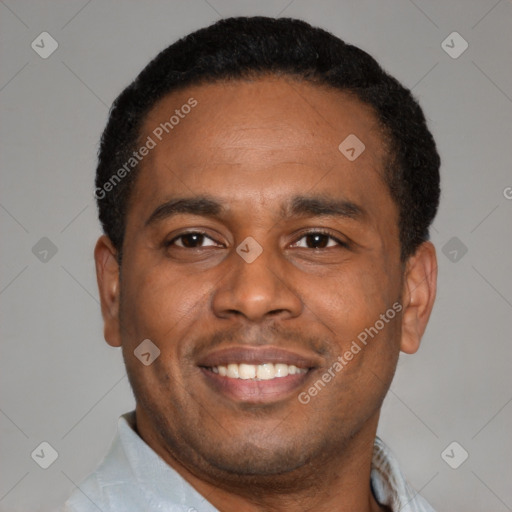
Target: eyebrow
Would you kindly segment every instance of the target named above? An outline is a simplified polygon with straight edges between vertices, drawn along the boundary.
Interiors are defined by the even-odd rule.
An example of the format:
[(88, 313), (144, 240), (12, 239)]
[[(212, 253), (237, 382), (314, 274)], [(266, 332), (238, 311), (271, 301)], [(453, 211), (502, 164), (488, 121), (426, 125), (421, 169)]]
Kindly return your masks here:
[[(322, 195), (312, 196), (299, 195), (294, 197), (280, 208), (280, 219), (288, 219), (292, 217), (319, 216), (338, 217), (361, 221), (367, 216), (366, 211), (360, 206), (348, 200), (327, 197)], [(220, 218), (227, 210), (219, 200), (206, 196), (196, 196), (190, 197), (174, 198), (158, 206), (145, 222), (145, 227), (180, 214), (187, 214), (215, 218)]]
[(362, 220), (367, 215), (365, 210), (358, 205), (350, 201), (344, 199), (332, 198), (320, 195), (321, 196), (297, 196), (293, 197), (290, 203), (281, 207), (281, 217), (285, 219), (296, 216), (326, 216), (346, 218), (356, 220)]
[(189, 214), (208, 217), (220, 217), (225, 209), (220, 202), (205, 196), (195, 196), (197, 197), (174, 198), (164, 203), (157, 207), (145, 222), (145, 227), (165, 219), (169, 218), (178, 214)]

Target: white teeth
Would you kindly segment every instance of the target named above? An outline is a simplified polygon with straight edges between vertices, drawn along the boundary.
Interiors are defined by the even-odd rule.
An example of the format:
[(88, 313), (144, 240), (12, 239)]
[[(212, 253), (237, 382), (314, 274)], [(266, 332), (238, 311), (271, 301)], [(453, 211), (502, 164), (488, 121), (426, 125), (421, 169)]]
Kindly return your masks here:
[(239, 378), (246, 380), (247, 379), (254, 379), (256, 376), (256, 368), (254, 365), (244, 364), (239, 364), (238, 367)]
[(286, 377), (288, 374), (288, 365), (284, 364), (276, 364), (274, 365), (275, 371), (275, 376), (278, 377)]
[(227, 368), (227, 377), (234, 378), (239, 378), (239, 368), (238, 364), (229, 364)]
[(238, 364), (232, 363), (225, 366), (221, 365), (211, 368), (212, 372), (224, 377), (247, 380), (250, 379), (265, 380), (269, 380), (290, 375), (307, 373), (307, 369), (299, 368), (294, 365), (290, 365), (279, 363), (266, 363), (258, 365), (254, 365), (243, 363)]
[(275, 377), (275, 371), (274, 366), (271, 362), (266, 364), (260, 365), (257, 366), (257, 371), (256, 375), (258, 379), (267, 380), (271, 379)]

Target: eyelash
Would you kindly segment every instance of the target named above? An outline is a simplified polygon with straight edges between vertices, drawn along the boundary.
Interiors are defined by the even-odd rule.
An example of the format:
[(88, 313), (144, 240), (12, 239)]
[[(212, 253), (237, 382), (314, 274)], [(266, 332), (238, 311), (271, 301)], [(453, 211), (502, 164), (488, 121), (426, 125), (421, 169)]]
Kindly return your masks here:
[[(300, 236), (294, 243), (295, 244), (299, 241), (305, 237), (309, 235), (321, 235), (326, 236), (330, 239), (335, 241), (338, 245), (344, 248), (348, 248), (349, 244), (332, 235), (329, 231), (320, 228), (316, 229), (302, 233)], [(184, 232), (176, 236), (172, 239), (168, 241), (164, 242), (165, 247), (167, 248), (172, 246), (176, 240), (188, 235), (202, 235), (212, 241), (218, 243), (212, 238), (204, 231), (198, 230), (194, 230), (192, 231)], [(194, 249), (201, 249), (201, 247), (191, 248)], [(185, 247), (177, 246), (181, 248), (188, 249)], [(318, 248), (310, 250), (320, 250)]]

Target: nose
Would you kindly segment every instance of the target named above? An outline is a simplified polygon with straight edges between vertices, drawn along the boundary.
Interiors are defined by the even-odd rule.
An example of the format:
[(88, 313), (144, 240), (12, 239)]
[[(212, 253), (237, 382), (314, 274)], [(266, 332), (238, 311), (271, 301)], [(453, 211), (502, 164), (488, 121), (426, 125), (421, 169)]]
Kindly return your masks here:
[(249, 262), (245, 260), (235, 251), (225, 260), (228, 270), (214, 294), (212, 305), (214, 312), (218, 317), (227, 318), (234, 316), (242, 316), (249, 321), (259, 323), (269, 317), (292, 318), (301, 314), (303, 304), (291, 281), (294, 274), (289, 268), (286, 272), (286, 260), (279, 260), (279, 255), (275, 254), (270, 250), (264, 248), (263, 252), (253, 261)]

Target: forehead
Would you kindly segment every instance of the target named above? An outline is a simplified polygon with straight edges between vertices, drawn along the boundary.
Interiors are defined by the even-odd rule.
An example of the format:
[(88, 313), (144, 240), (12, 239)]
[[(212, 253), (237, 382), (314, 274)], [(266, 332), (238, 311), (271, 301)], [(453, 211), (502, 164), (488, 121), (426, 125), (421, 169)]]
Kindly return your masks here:
[(248, 201), (280, 205), (286, 194), (312, 191), (324, 194), (340, 194), (355, 202), (366, 202), (369, 194), (373, 194), (373, 202), (378, 205), (380, 196), (390, 196), (382, 179), (386, 150), (378, 121), (372, 109), (349, 93), (289, 78), (271, 76), (252, 80), (225, 81), (190, 87), (172, 93), (157, 103), (146, 117), (141, 132), (141, 142), (153, 139), (154, 147), (141, 163), (134, 195), (153, 203), (173, 195), (215, 193), (234, 203)]

